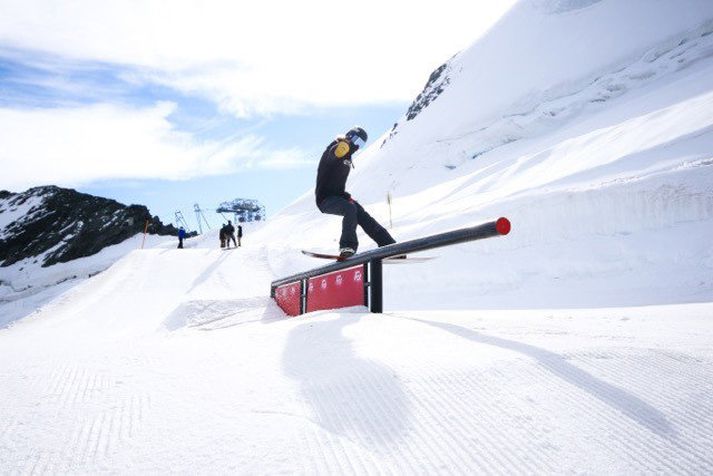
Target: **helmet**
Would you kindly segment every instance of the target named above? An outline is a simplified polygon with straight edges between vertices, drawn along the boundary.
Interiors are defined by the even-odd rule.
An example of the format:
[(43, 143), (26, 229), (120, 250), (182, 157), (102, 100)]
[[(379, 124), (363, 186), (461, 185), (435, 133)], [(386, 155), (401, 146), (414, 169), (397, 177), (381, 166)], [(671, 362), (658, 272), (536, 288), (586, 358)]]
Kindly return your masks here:
[(355, 145), (359, 148), (363, 148), (368, 138), (366, 131), (362, 127), (355, 126), (348, 131), (345, 135), (345, 138), (354, 145)]

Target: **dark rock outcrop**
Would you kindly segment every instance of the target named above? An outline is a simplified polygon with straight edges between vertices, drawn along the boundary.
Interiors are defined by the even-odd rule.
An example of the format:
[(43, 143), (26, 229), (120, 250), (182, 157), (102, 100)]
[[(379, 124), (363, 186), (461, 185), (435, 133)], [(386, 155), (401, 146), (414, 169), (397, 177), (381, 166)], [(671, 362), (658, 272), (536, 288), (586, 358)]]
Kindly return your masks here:
[(448, 76), (443, 74), (449, 63), (445, 63), (432, 72), (421, 94), (418, 95), (409, 108), (406, 114), (407, 120), (412, 120), (424, 109), (429, 105), (444, 91), (445, 87), (449, 84), (450, 80)]
[(27, 258), (42, 256), (42, 266), (46, 267), (54, 264), (92, 255), (111, 245), (117, 244), (144, 230), (148, 220), (148, 233), (162, 235), (177, 235), (178, 231), (173, 225), (164, 225), (156, 215), (152, 217), (147, 208), (141, 205), (124, 205), (116, 201), (54, 186), (33, 188), (16, 194), (0, 190), (0, 223), (5, 213), (11, 220), (0, 232), (0, 266), (7, 266)]
[[(423, 90), (411, 104), (406, 113), (406, 121), (410, 121), (414, 119), (426, 108), (442, 94), (445, 89), (450, 83), (450, 78), (448, 74), (449, 70), (450, 61), (443, 64), (432, 72)], [(382, 147), (391, 139), (398, 134), (398, 128), (400, 123), (396, 122), (392, 128), (388, 137), (384, 139), (380, 147)]]

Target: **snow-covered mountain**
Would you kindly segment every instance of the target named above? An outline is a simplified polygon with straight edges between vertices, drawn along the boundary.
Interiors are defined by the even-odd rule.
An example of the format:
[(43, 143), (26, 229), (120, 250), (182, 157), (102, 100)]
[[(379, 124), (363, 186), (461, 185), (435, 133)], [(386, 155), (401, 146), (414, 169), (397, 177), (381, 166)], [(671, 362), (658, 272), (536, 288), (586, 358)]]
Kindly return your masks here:
[(112, 200), (54, 186), (34, 187), (22, 193), (0, 192), (0, 327), (31, 312), (37, 306), (84, 280), (104, 270), (127, 253), (141, 246), (138, 235), (143, 232), (148, 220), (147, 233), (152, 236), (147, 240), (149, 246), (168, 241), (168, 237), (177, 235), (177, 229), (172, 225), (165, 225), (155, 216), (151, 216), (147, 208), (141, 205), (124, 205)]
[[(103, 273), (85, 280), (0, 333), (0, 467), (19, 473), (88, 473), (525, 474), (709, 474), (713, 472), (713, 349), (713, 239), (713, 2), (700, 0), (524, 0), (489, 32), (435, 71), (422, 95), (397, 123), (358, 157), (348, 188), (400, 241), (507, 215), (514, 226), (509, 236), (434, 250), (437, 260), (384, 267), (384, 315), (371, 315), (360, 307), (287, 319), (269, 298), (270, 280), (322, 264), (299, 253), (300, 248), (335, 250), (340, 229), (339, 219), (318, 213), (311, 189), (267, 223), (246, 230), (242, 248), (221, 252), (215, 231), (195, 239), (188, 249), (176, 250), (173, 242), (129, 253)], [(386, 204), (387, 192), (395, 197), (391, 211)], [(361, 234), (362, 249), (374, 246)]]
[(115, 245), (146, 229), (149, 234), (177, 236), (178, 230), (172, 225), (164, 225), (156, 216), (152, 217), (146, 207), (141, 205), (124, 205), (112, 200), (54, 186), (32, 188), (22, 193), (14, 194), (6, 191), (0, 192), (0, 266), (8, 266), (24, 260), (38, 261), (45, 267), (79, 258), (93, 255), (107, 246)]
[[(423, 291), (413, 295), (392, 292), (393, 306), (516, 307), (621, 305), (705, 301), (713, 299), (713, 250), (710, 238), (713, 220), (713, 2), (696, 0), (568, 1), (522, 1), (481, 39), (436, 70), (422, 93), (397, 124), (356, 159), (348, 190), (383, 222), (393, 221), (393, 235), (401, 241), (506, 215), (514, 225), (507, 239), (444, 251), (428, 276), (416, 278)], [(309, 191), (265, 228), (265, 242), (276, 249), (295, 246), (294, 235), (300, 236), (299, 247), (335, 249), (339, 229), (339, 220), (318, 214)], [(415, 286), (412, 274), (391, 278), (395, 291)], [(304, 269), (309, 262), (275, 263), (280, 274)], [(277, 230), (284, 226), (293, 231), (287, 240)], [(387, 210), (386, 194), (393, 195), (392, 211)], [(363, 234), (362, 247), (374, 246)]]

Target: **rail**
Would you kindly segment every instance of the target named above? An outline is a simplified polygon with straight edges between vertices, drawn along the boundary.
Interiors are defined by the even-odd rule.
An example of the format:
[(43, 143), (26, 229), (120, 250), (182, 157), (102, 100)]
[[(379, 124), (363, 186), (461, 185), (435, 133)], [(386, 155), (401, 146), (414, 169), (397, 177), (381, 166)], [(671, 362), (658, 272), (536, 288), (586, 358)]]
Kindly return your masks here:
[(277, 299), (276, 290), (281, 287), (300, 283), (300, 314), (307, 310), (308, 288), (308, 280), (358, 266), (363, 264), (365, 277), (363, 280), (365, 305), (368, 296), (371, 312), (382, 313), (383, 302), (382, 283), (382, 261), (386, 259), (456, 244), (498, 236), (506, 235), (510, 232), (511, 224), (507, 218), (502, 217), (494, 221), (470, 227), (459, 229), (408, 241), (393, 244), (359, 253), (345, 260), (336, 262), (276, 280), (271, 283), (271, 296)]

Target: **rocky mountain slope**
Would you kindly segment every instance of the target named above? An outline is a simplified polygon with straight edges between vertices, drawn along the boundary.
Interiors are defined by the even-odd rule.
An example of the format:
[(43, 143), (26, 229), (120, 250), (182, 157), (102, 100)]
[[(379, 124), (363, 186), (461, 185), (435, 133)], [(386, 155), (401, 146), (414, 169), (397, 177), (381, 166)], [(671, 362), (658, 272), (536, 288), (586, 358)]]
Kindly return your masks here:
[(124, 205), (114, 200), (94, 196), (55, 186), (34, 187), (21, 193), (0, 192), (0, 265), (5, 267), (26, 259), (35, 258), (45, 267), (96, 254), (107, 246), (118, 244), (143, 230), (148, 221), (148, 233), (162, 235), (177, 235), (177, 229), (172, 225), (164, 225), (156, 216), (152, 217), (147, 208), (141, 205)]
[[(159, 246), (175, 247), (177, 230), (173, 225), (165, 225), (156, 217), (152, 217), (147, 208), (141, 205), (127, 206), (112, 200), (54, 186), (35, 187), (22, 193), (0, 192), (0, 328), (26, 316), (64, 292), (106, 269), (126, 254), (141, 247), (148, 248)], [(148, 221), (148, 236), (142, 236)]]

